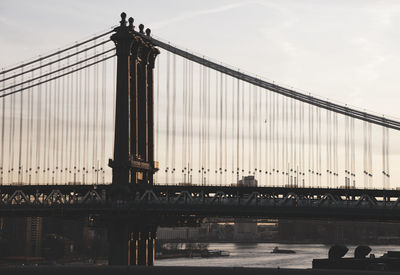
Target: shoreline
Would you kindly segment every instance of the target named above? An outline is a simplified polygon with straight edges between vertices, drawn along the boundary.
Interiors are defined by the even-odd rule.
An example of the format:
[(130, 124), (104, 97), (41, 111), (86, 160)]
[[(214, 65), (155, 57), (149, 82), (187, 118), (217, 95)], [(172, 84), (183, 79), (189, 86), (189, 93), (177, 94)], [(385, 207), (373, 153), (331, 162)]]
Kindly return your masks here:
[[(136, 274), (153, 275), (165, 275), (169, 274), (180, 275), (185, 275), (189, 274), (194, 275), (206, 274), (211, 275), (240, 275), (244, 274), (251, 275), (267, 275), (271, 274), (288, 275), (300, 275), (304, 274), (323, 275), (327, 275), (340, 274), (344, 275), (359, 274), (369, 274), (374, 275), (383, 273), (382, 271), (367, 271), (345, 270), (326, 270), (304, 269), (267, 268), (226, 267), (162, 267), (156, 266), (152, 267), (132, 266), (89, 266), (82, 265), (78, 266), (45, 266), (29, 267), (25, 266), (19, 267), (0, 267), (0, 274), (13, 275), (28, 275), (35, 274), (52, 275), (56, 273), (58, 275), (69, 275), (75, 273), (79, 274), (92, 275), (98, 274), (105, 275), (132, 275)], [(383, 272), (386, 274), (391, 274), (391, 272)]]

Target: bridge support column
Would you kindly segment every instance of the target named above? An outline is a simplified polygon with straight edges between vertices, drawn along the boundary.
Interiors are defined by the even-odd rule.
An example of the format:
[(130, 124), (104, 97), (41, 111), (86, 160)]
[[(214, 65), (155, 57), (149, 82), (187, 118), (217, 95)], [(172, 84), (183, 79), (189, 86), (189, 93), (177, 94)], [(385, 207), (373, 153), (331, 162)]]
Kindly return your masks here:
[[(126, 14), (122, 12), (120, 24), (111, 37), (116, 46), (117, 60), (116, 112), (115, 123), (114, 154), (114, 160), (110, 160), (109, 164), (113, 171), (111, 201), (118, 208), (128, 206), (130, 200), (134, 199), (134, 194), (131, 194), (130, 186), (137, 184), (153, 185), (153, 174), (158, 170), (158, 165), (154, 160), (153, 101), (153, 76), (154, 62), (159, 52), (149, 39), (150, 33), (149, 28), (144, 33), (144, 25), (139, 25), (139, 32), (134, 31), (133, 18), (129, 18), (129, 23), (127, 27)], [(150, 226), (147, 217), (138, 217), (133, 220), (126, 217), (109, 217), (109, 236), (109, 265), (154, 265), (154, 258), (155, 228)]]
[(125, 220), (117, 221), (113, 219), (109, 221), (108, 233), (109, 241), (109, 265), (137, 265), (150, 266), (154, 265), (156, 226), (150, 226), (144, 222), (145, 223), (139, 225)]
[[(130, 70), (131, 74), (130, 83), (130, 125), (131, 167), (132, 171), (131, 184), (153, 184), (153, 175), (158, 169), (158, 165), (154, 159), (154, 149), (153, 94), (153, 72), (155, 59), (159, 53), (158, 49), (145, 39), (144, 26), (140, 24), (139, 29), (140, 35), (134, 34), (134, 42), (131, 51), (131, 59)], [(146, 36), (150, 35), (150, 30), (146, 29)]]
[(113, 222), (109, 224), (108, 229), (109, 254), (108, 257), (109, 265), (128, 265), (128, 248), (129, 238), (128, 240), (129, 232), (128, 227), (126, 223), (113, 221)]
[(149, 266), (153, 266), (154, 265), (155, 257), (155, 251), (156, 233), (156, 229), (153, 230), (149, 232), (148, 243), (148, 264)]
[(139, 232), (138, 245), (138, 249), (139, 249), (137, 265), (148, 265), (148, 240), (146, 232)]
[(129, 260), (128, 265), (133, 265), (137, 263), (138, 259), (138, 240), (136, 232), (131, 232), (130, 235), (128, 251), (128, 256)]

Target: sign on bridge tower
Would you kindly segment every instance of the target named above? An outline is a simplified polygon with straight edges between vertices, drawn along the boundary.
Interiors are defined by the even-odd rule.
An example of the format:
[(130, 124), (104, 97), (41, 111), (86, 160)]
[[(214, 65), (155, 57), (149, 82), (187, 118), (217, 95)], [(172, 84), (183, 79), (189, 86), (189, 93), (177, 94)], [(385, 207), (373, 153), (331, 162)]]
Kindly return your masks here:
[[(153, 185), (153, 174), (158, 170), (158, 164), (154, 161), (153, 100), (153, 72), (155, 60), (160, 51), (149, 41), (150, 32), (148, 28), (144, 34), (144, 27), (141, 23), (138, 32), (134, 30), (133, 18), (129, 18), (127, 26), (126, 14), (122, 12), (120, 24), (111, 37), (116, 46), (117, 64), (116, 105), (114, 153), (114, 159), (108, 162), (113, 171), (112, 184), (112, 199), (116, 206), (120, 203), (127, 204), (131, 196), (129, 186), (134, 184)], [(109, 224), (108, 228), (110, 249), (109, 254), (109, 265), (154, 265), (154, 248), (156, 227), (150, 217), (138, 216), (133, 219), (121, 215), (109, 217)]]

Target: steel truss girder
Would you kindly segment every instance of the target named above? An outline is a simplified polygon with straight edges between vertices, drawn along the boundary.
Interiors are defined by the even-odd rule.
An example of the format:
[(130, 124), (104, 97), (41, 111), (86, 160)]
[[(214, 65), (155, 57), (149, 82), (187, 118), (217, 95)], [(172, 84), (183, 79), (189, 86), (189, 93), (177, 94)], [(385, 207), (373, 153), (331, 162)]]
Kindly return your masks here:
[(213, 217), (251, 217), (270, 218), (295, 216), (316, 218), (331, 217), (371, 219), (381, 219), (400, 220), (400, 191), (394, 190), (335, 189), (313, 188), (248, 187), (194, 186), (174, 186), (160, 185), (152, 186), (144, 185), (131, 186), (129, 195), (127, 200), (112, 201), (111, 185), (69, 185), (47, 186), (35, 185), (37, 186), (0, 186), (0, 215), (48, 215), (54, 213), (68, 213), (76, 215), (94, 214), (139, 215), (147, 214), (152, 215)]

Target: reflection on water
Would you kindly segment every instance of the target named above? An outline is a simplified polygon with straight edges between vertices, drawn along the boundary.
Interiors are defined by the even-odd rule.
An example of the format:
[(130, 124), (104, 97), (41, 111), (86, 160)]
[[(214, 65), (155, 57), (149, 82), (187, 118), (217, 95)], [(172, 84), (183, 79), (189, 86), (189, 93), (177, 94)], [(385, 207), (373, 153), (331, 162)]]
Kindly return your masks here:
[[(208, 246), (210, 250), (221, 250), (230, 252), (230, 257), (208, 258), (185, 258), (158, 260), (156, 262), (156, 266), (221, 266), (230, 267), (234, 266), (253, 267), (269, 267), (302, 268), (311, 268), (312, 264), (312, 259), (317, 258), (327, 258), (328, 252), (330, 246), (319, 244), (282, 244), (270, 243), (248, 244), (218, 243), (212, 243)], [(400, 246), (388, 246), (370, 246), (372, 249), (371, 253), (378, 257), (382, 255), (389, 250), (400, 251)], [(297, 252), (294, 254), (272, 254), (271, 252), (276, 245), (281, 249), (289, 249)], [(346, 256), (353, 258), (355, 246), (348, 246), (349, 250)]]

